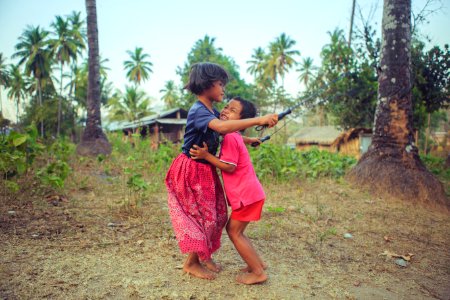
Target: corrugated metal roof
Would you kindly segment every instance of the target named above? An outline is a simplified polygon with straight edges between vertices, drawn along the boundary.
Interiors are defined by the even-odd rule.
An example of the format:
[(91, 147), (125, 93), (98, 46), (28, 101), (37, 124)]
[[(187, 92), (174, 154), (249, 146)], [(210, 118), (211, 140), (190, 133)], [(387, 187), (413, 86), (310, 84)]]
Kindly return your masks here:
[(133, 122), (112, 122), (106, 126), (110, 131), (115, 131), (124, 129), (129, 128), (136, 128), (140, 126), (147, 125), (151, 125), (157, 122), (163, 124), (186, 124), (186, 119), (164, 118), (164, 117), (174, 113), (180, 110), (181, 113), (187, 113), (186, 111), (180, 108), (174, 108), (160, 113), (147, 116)]
[(157, 119), (156, 122), (162, 124), (172, 124), (181, 125), (185, 125), (187, 121), (187, 119), (182, 119), (170, 118), (166, 118), (164, 119)]

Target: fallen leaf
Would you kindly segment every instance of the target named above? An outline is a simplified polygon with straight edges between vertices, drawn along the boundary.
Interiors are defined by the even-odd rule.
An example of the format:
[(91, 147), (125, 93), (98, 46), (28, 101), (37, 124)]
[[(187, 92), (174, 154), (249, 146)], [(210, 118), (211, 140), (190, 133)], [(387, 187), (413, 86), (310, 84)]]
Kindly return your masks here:
[(411, 259), (414, 255), (413, 253), (408, 253), (405, 255), (396, 254), (396, 253), (385, 250), (384, 252), (379, 255), (382, 256), (386, 256), (390, 258), (401, 258), (406, 261), (410, 261)]
[(385, 243), (386, 242), (392, 242), (393, 240), (393, 238), (389, 236), (384, 236)]

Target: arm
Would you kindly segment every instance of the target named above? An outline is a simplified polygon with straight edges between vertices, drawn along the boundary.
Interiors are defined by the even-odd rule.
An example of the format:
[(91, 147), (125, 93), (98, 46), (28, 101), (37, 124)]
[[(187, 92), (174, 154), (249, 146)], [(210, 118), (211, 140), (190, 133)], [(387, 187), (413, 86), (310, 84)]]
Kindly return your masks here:
[(207, 161), (213, 165), (214, 166), (222, 170), (223, 171), (230, 173), (234, 172), (236, 166), (231, 164), (220, 161), (220, 159), (208, 152), (208, 148), (205, 142), (203, 143), (204, 147), (202, 148), (198, 147), (200, 146), (194, 145), (190, 150), (190, 154), (192, 159), (196, 160), (199, 159), (203, 159)]
[(260, 117), (238, 120), (230, 120), (224, 121), (217, 119), (212, 120), (208, 123), (208, 127), (217, 132), (221, 134), (224, 134), (238, 131), (243, 130), (250, 127), (260, 125), (268, 125), (270, 128), (276, 125), (278, 121), (278, 114), (269, 114), (264, 116)]
[(255, 142), (259, 143), (258, 144), (258, 147), (261, 143), (261, 140), (258, 138), (254, 137), (250, 137), (242, 136), (243, 140), (245, 144), (251, 144)]

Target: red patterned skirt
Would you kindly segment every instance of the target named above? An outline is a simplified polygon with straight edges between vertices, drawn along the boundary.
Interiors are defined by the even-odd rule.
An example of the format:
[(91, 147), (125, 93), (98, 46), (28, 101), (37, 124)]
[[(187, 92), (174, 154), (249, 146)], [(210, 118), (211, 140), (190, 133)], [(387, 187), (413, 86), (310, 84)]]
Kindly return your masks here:
[(198, 254), (201, 260), (209, 260), (214, 252), (220, 248), (220, 241), (223, 229), (227, 221), (227, 210), (225, 196), (215, 167), (211, 165), (197, 162), (189, 158), (184, 154), (180, 154), (173, 162), (166, 176), (165, 182), (168, 192), (168, 204), (170, 216), (175, 234), (182, 253), (189, 253), (194, 252)]

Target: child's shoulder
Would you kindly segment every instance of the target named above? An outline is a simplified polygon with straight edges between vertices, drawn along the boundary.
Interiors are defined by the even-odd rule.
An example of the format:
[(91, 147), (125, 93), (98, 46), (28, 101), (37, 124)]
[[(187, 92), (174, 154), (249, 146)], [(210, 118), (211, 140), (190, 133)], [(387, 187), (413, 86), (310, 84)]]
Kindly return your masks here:
[(202, 106), (200, 102), (198, 101), (196, 101), (196, 103), (195, 101), (189, 109), (188, 113), (194, 113), (198, 110), (202, 108)]
[(223, 139), (224, 143), (225, 141), (230, 142), (235, 142), (240, 143), (242, 142), (243, 144), (243, 139), (241, 134), (237, 132), (231, 132), (233, 133), (228, 133), (224, 135)]
[(192, 115), (194, 116), (199, 114), (204, 115), (211, 115), (209, 114), (219, 115), (219, 113), (214, 107), (212, 112), (202, 103), (200, 101), (196, 101), (190, 108), (188, 112), (188, 115)]

